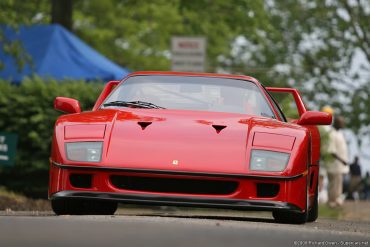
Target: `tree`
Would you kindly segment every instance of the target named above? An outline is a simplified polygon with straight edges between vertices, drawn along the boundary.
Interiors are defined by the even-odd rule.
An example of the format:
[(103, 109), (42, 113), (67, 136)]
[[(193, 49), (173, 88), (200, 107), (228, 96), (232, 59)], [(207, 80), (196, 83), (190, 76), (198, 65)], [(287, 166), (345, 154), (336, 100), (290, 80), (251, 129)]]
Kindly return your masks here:
[[(0, 24), (8, 26), (14, 28), (18, 28), (19, 25), (28, 25), (40, 23), (45, 23), (49, 22), (50, 18), (49, 13), (49, 1), (45, 0), (23, 1), (6, 0), (2, 0), (0, 3)], [(3, 32), (3, 30), (0, 26), (0, 49), (6, 53), (11, 55), (16, 58), (17, 65), (21, 68), (28, 62), (30, 61), (30, 59), (25, 52), (22, 45), (19, 41), (11, 42), (7, 40)], [(4, 64), (0, 60), (0, 69), (3, 69)]]
[[(256, 31), (260, 29), (264, 30), (269, 26), (267, 14), (264, 10), (263, 2), (250, 0), (239, 0), (230, 2), (221, 0), (201, 0), (197, 1), (173, 0), (136, 1), (132, 0), (119, 1), (115, 0), (104, 1), (103, 0), (77, 1), (74, 18), (75, 22), (75, 31), (85, 40), (113, 60), (133, 70), (170, 70), (170, 40), (172, 35), (203, 36), (207, 37), (208, 71), (216, 71), (223, 63), (221, 58), (229, 55), (233, 40), (242, 32), (248, 33), (253, 39), (257, 39)], [(249, 12), (254, 13), (252, 17), (245, 14)]]
[[(245, 0), (226, 1), (222, 0), (201, 0), (197, 1), (177, 0), (154, 0), (150, 1), (122, 0), (74, 0), (73, 5), (73, 17), (72, 30), (86, 42), (114, 61), (132, 70), (170, 70), (170, 40), (172, 35), (204, 36), (207, 38), (207, 59), (209, 72), (226, 72), (252, 75), (266, 84), (295, 86), (301, 89), (311, 108), (319, 108), (325, 104), (331, 104), (340, 112), (348, 116), (354, 130), (360, 133), (362, 128), (370, 123), (370, 113), (361, 106), (369, 104), (370, 61), (369, 27), (370, 23), (370, 2), (365, 0), (333, 0), (329, 1), (315, 0), (286, 1), (268, 0), (263, 1)], [(40, 23), (48, 23), (52, 20), (51, 13), (51, 1), (43, 0), (23, 2), (8, 0), (0, 2), (0, 22), (10, 25)], [(19, 57), (19, 62), (24, 62), (18, 43), (5, 43), (3, 49)], [(67, 17), (70, 21), (71, 0), (67, 1), (52, 1), (56, 4), (68, 5)], [(363, 109), (360, 114), (354, 114), (359, 109)], [(0, 42), (4, 41), (4, 37), (0, 34)]]
[(56, 0), (52, 0), (51, 13), (51, 23), (57, 23), (63, 26), (68, 30), (72, 30), (73, 22), (72, 18), (73, 2), (72, 0), (62, 0), (64, 1)]
[(359, 135), (370, 131), (367, 127), (370, 123), (369, 97), (370, 91), (370, 28), (370, 2), (363, 0), (333, 0), (329, 1), (315, 0), (298, 1), (292, 0), (283, 1), (271, 0), (265, 2), (265, 7), (269, 17), (269, 23), (273, 26), (268, 33), (258, 30), (257, 35), (260, 35), (266, 45), (254, 41), (246, 34), (240, 35), (243, 42), (239, 42), (238, 52), (231, 54), (229, 60), (236, 71), (253, 75), (268, 82), (272, 79), (274, 85), (287, 85), (300, 88), (309, 103), (309, 107), (318, 109), (327, 104), (331, 105), (336, 109), (337, 113), (345, 115), (351, 128)]
[[(362, 127), (370, 124), (370, 119), (363, 115), (370, 116), (370, 112), (360, 106), (369, 103), (368, 96), (370, 92), (368, 85), (370, 81), (370, 45), (369, 41), (370, 29), (370, 2), (359, 0), (354, 1), (344, 0), (323, 1), (319, 0), (312, 0), (308, 1), (275, 1), (270, 8), (277, 29), (279, 26), (284, 34), (283, 38), (288, 45), (286, 63), (290, 65), (291, 71), (289, 76), (295, 83), (294, 85), (303, 89), (306, 97), (311, 102), (311, 106), (318, 107), (328, 104), (333, 105), (337, 111), (347, 117), (351, 128), (358, 133)], [(364, 111), (358, 113), (360, 109)]]
[[(17, 29), (21, 25), (28, 25), (44, 23), (58, 23), (62, 25), (67, 29), (72, 30), (72, 10), (73, 4), (72, 0), (54, 0), (50, 1), (46, 0), (22, 1), (3, 0), (0, 3), (0, 24), (4, 24), (9, 27)], [(27, 63), (29, 63), (30, 59), (25, 52), (20, 41), (15, 41), (11, 42), (7, 40), (0, 28), (0, 44), (3, 44), (0, 48), (6, 53), (11, 55), (16, 58), (17, 64), (20, 69)], [(2, 69), (3, 65), (0, 60), (0, 69)]]

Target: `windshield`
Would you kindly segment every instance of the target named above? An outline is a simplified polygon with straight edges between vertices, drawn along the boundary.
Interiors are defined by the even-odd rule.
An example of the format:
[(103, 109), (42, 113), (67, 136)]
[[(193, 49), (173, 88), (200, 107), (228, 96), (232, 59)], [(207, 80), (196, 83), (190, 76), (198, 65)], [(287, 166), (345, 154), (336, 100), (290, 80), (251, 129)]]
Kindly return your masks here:
[[(243, 80), (231, 79), (224, 78), (184, 76), (173, 76), (169, 75), (161, 76), (157, 75), (149, 76), (136, 76), (128, 78), (125, 82), (115, 89), (113, 93), (107, 98), (103, 104), (104, 107), (130, 107), (134, 101), (136, 107), (144, 104), (142, 102), (154, 104), (159, 108), (189, 110), (196, 110), (218, 112), (225, 112), (257, 115), (267, 117), (275, 118), (274, 114), (258, 86), (251, 82)], [(130, 103), (124, 105), (122, 102)]]

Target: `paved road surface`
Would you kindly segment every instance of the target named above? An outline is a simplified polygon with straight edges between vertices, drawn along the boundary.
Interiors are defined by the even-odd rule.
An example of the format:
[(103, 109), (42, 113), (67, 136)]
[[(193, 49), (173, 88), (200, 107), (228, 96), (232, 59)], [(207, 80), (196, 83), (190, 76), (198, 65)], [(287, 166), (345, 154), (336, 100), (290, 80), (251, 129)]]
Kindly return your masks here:
[(50, 212), (4, 212), (0, 213), (0, 247), (25, 246), (29, 247), (50, 246), (54, 247), (63, 246), (100, 246), (118, 246), (122, 247), (135, 246), (165, 247), (200, 246), (224, 247), (241, 246), (364, 246), (370, 246), (370, 222), (337, 221), (336, 220), (320, 219), (316, 222), (303, 225), (276, 224), (270, 217), (247, 217), (214, 215), (209, 216), (189, 214), (180, 214), (182, 212), (145, 215), (146, 214), (132, 214), (108, 216), (55, 216)]

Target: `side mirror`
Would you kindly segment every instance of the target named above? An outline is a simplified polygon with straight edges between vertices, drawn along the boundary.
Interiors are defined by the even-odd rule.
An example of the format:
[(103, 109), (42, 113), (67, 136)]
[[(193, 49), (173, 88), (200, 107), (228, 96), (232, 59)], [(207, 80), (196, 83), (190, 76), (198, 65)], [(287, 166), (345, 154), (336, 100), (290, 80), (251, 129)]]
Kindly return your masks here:
[(332, 123), (332, 115), (328, 113), (316, 111), (308, 111), (304, 113), (303, 113), (300, 118), (297, 122), (297, 124), (302, 125), (331, 125)]
[(62, 112), (69, 113), (80, 113), (81, 111), (81, 109), (79, 101), (75, 99), (64, 97), (56, 97), (56, 98), (54, 101), (54, 109)]

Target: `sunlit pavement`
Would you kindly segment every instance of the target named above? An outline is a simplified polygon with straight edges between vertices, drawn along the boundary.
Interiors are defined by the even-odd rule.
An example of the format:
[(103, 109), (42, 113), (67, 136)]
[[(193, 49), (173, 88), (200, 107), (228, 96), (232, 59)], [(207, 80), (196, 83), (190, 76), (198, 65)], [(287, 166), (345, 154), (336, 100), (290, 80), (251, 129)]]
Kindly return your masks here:
[(116, 215), (112, 216), (56, 216), (51, 212), (28, 212), (0, 211), (0, 232), (1, 246), (136, 246), (253, 246), (264, 246), (268, 245), (281, 246), (315, 246), (327, 244), (342, 246), (369, 246), (370, 234), (370, 222), (321, 219), (314, 223), (309, 223), (302, 225), (276, 224), (269, 213), (251, 213), (236, 211), (208, 210), (185, 210), (173, 208), (162, 208), (154, 209), (149, 207), (140, 210), (133, 208), (120, 208)]

